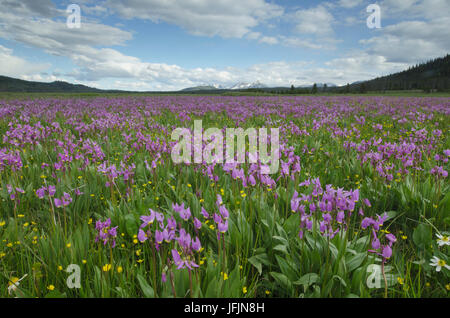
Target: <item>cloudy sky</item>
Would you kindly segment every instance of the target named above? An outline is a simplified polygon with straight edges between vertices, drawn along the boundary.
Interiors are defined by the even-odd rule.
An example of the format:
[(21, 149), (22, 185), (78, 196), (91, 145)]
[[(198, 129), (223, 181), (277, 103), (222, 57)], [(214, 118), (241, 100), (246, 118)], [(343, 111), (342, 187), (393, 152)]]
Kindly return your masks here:
[[(315, 82), (341, 85), (399, 71), (411, 65), (450, 53), (450, 0), (384, 0), (380, 1), (352, 0), (321, 1), (313, 0), (98, 0), (61, 1), (57, 0), (0, 0), (0, 74), (29, 80), (44, 81), (62, 80), (106, 89), (147, 90), (176, 90), (197, 85), (214, 84), (227, 87), (237, 83), (259, 81), (269, 86), (308, 85)], [(366, 21), (370, 14), (366, 8), (374, 2), (381, 7), (381, 28), (368, 28)], [(69, 15), (66, 10), (69, 4), (77, 4), (81, 9), (81, 28), (69, 28), (66, 23)]]

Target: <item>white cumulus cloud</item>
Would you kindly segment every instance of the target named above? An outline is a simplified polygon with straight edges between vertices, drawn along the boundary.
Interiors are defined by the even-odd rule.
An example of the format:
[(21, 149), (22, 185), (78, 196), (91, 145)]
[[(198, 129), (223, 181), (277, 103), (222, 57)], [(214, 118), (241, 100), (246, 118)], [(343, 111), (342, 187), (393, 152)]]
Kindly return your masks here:
[(108, 0), (106, 6), (126, 19), (131, 19), (135, 18), (149, 20), (155, 22), (163, 21), (172, 24), (177, 25), (194, 35), (213, 36), (220, 36), (226, 38), (241, 38), (262, 22), (273, 18), (280, 17), (283, 13), (283, 8), (275, 4), (269, 3), (264, 0), (215, 0), (213, 4), (208, 0), (175, 0), (171, 1), (149, 0)]

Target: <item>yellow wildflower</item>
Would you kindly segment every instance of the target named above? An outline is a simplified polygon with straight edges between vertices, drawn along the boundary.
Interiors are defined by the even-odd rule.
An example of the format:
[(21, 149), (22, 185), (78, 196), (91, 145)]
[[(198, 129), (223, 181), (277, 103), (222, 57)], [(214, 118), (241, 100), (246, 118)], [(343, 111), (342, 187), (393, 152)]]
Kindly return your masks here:
[(103, 271), (106, 272), (110, 271), (112, 266), (111, 264), (105, 264), (102, 268)]

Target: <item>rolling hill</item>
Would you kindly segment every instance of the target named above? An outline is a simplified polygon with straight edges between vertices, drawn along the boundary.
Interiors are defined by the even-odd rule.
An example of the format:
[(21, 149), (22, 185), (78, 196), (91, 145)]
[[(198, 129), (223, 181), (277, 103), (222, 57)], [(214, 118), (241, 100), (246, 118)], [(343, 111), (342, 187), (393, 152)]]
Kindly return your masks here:
[(91, 92), (102, 92), (102, 90), (94, 88), (79, 84), (73, 84), (61, 81), (56, 81), (49, 83), (22, 80), (5, 76), (0, 76), (0, 91), (5, 92), (50, 92), (54, 93), (65, 92), (77, 93), (78, 92), (82, 93)]

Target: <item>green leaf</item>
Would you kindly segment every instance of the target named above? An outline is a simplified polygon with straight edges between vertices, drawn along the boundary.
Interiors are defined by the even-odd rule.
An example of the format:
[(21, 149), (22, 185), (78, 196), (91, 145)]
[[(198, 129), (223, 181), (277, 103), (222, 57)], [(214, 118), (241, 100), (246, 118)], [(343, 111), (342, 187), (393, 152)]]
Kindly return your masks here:
[(217, 279), (211, 279), (206, 290), (205, 297), (210, 298), (219, 297), (219, 295), (218, 293), (220, 289), (219, 290), (218, 285), (219, 285)]
[(288, 237), (288, 236), (284, 229), (280, 224), (276, 223), (277, 230), (281, 237), (285, 238), (286, 240)]
[(128, 214), (124, 216), (125, 220), (125, 224), (128, 235), (132, 236), (137, 234), (138, 230), (138, 226), (135, 218), (133, 214)]
[(282, 273), (288, 277), (291, 282), (297, 279), (298, 275), (295, 270), (298, 267), (293, 262), (278, 255), (274, 256), (277, 260), (278, 265), (280, 266), (281, 272)]
[(341, 276), (337, 275), (332, 275), (334, 276), (331, 278), (336, 279), (345, 287), (347, 287), (347, 285), (345, 281)]
[(288, 254), (288, 253), (286, 245), (285, 245), (280, 244), (276, 246), (272, 249), (279, 251), (284, 252), (282, 253)]
[(141, 276), (143, 275), (137, 274), (137, 278), (143, 293), (146, 297), (150, 298), (154, 298), (154, 291), (152, 287), (147, 283), (144, 277)]
[(275, 280), (279, 285), (287, 290), (287, 292), (291, 292), (293, 290), (293, 286), (290, 280), (284, 274), (276, 272), (270, 272), (270, 274)]
[(239, 262), (236, 262), (236, 265), (234, 269), (229, 275), (228, 283), (228, 287), (225, 291), (225, 293), (224, 297), (239, 297), (241, 293), (241, 287), (240, 289), (241, 281), (239, 265)]
[(254, 257), (249, 258), (248, 260), (258, 271), (259, 275), (263, 274), (262, 273), (262, 264)]
[(387, 220), (391, 220), (392, 219), (396, 216), (397, 216), (398, 212), (394, 211), (389, 211), (385, 212), (387, 215)]
[(358, 239), (354, 244), (355, 249), (360, 251), (365, 250), (365, 249), (371, 241), (369, 236), (366, 235)]
[(346, 263), (348, 271), (351, 272), (359, 267), (363, 262), (367, 255), (367, 253), (358, 253), (349, 259), (347, 263)]
[(301, 278), (293, 283), (295, 285), (302, 285), (306, 287), (308, 287), (318, 282), (319, 280), (319, 275), (315, 273), (310, 273), (303, 275)]
[(298, 227), (299, 218), (298, 215), (294, 214), (291, 214), (285, 222), (284, 221), (283, 227), (287, 233), (292, 233), (296, 231)]
[(262, 266), (264, 262), (263, 260), (268, 260), (267, 255), (265, 254), (259, 254), (253, 256), (248, 259), (248, 262), (254, 266), (258, 271), (261, 276), (262, 273)]
[(425, 248), (429, 246), (432, 240), (432, 231), (431, 227), (425, 224), (419, 224), (416, 228), (413, 233), (413, 240), (416, 245), (420, 248)]
[(283, 237), (279, 236), (273, 236), (274, 239), (277, 240), (286, 245), (288, 245), (288, 241)]

